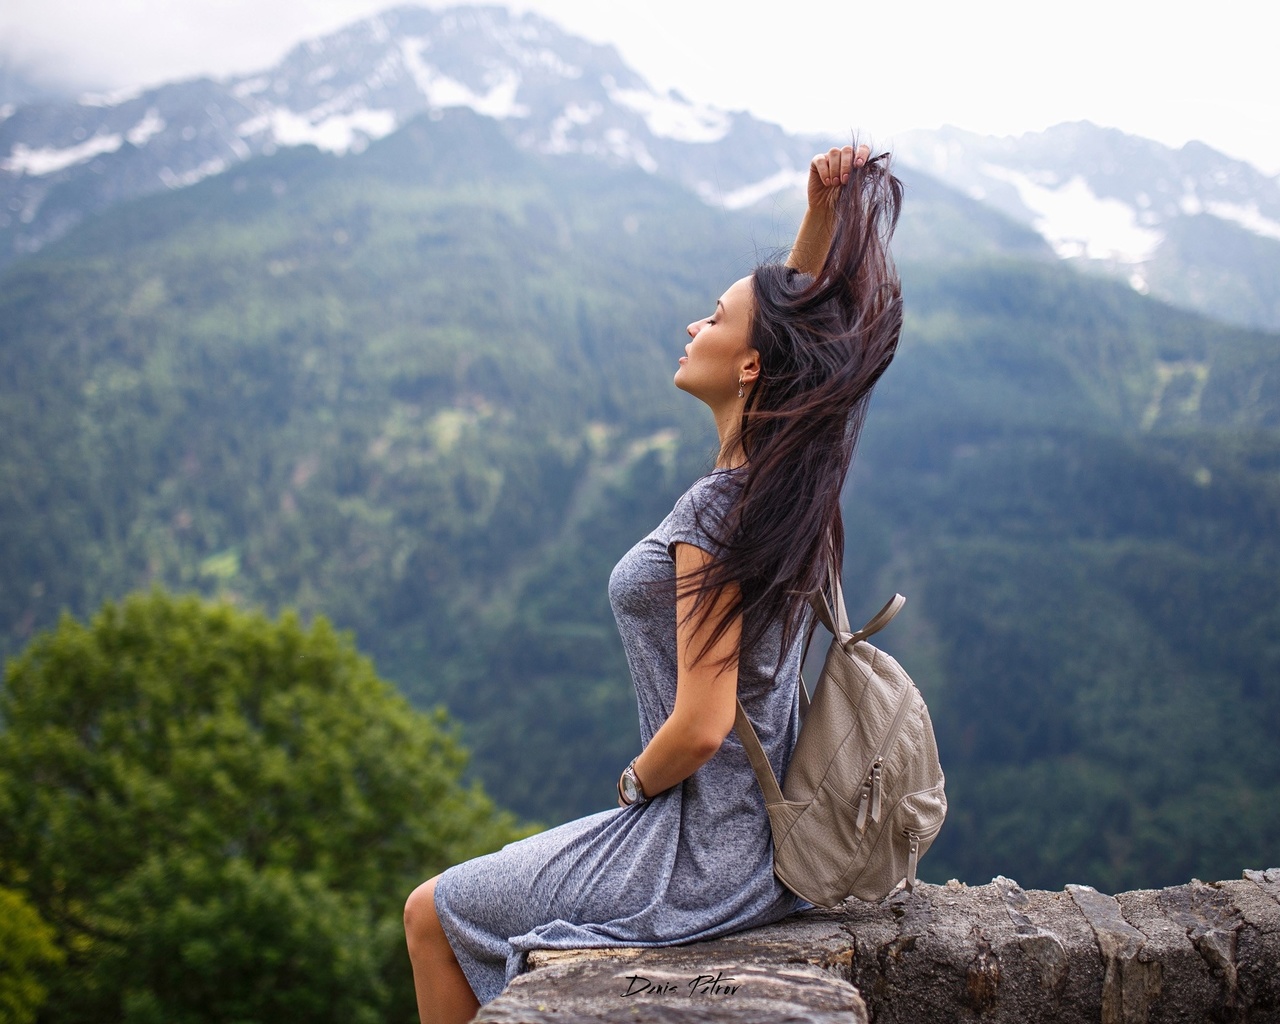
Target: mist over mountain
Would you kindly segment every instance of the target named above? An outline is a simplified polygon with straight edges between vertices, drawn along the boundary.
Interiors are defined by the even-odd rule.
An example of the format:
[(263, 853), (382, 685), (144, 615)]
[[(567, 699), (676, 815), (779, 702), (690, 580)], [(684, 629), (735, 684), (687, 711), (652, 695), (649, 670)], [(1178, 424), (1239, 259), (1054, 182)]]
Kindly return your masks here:
[(18, 60), (0, 49), (0, 119), (9, 116), (17, 106), (41, 101), (70, 102), (73, 97), (73, 91), (47, 74), (43, 74), (28, 62)]
[[(790, 186), (813, 145), (740, 115), (715, 115), (671, 96), (673, 128), (609, 49), (558, 38), (546, 24), (487, 9), (438, 14), (402, 9), (296, 51), (271, 75), (171, 85), (131, 99), (23, 106), (0, 125), (1, 134), (77, 115), (82, 136), (0, 135), (11, 187), (32, 201), (26, 245), (0, 272), (0, 643), (7, 656), (59, 616), (152, 584), (333, 618), (420, 705), (444, 704), (462, 725), (477, 775), (506, 806), (549, 822), (606, 806), (616, 773), (636, 752), (635, 702), (604, 588), (611, 567), (711, 462), (714, 431), (705, 410), (670, 386), (685, 327), (760, 256), (788, 243), (803, 201)], [(869, 615), (896, 589), (911, 602), (882, 640), (921, 684), (934, 715), (952, 800), (952, 818), (926, 864), (926, 877), (1131, 887), (1234, 874), (1280, 848), (1280, 652), (1280, 337), (1185, 311), (1060, 258), (1036, 224), (919, 171), (902, 154), (908, 197), (898, 240), (908, 316), (900, 352), (879, 388), (847, 497), (846, 587), (853, 617)], [(214, 159), (225, 166), (166, 188), (156, 168), (187, 174)], [(594, 102), (600, 111), (561, 123), (573, 104)]]

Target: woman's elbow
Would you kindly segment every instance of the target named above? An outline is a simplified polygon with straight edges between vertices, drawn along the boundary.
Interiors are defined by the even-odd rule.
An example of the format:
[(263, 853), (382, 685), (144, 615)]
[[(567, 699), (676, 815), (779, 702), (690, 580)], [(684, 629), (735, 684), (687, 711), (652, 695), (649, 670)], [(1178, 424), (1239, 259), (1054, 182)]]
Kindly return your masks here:
[(712, 733), (703, 733), (696, 736), (691, 745), (691, 751), (699, 763), (704, 763), (712, 758), (722, 746), (725, 736), (717, 736)]
[(689, 732), (688, 747), (701, 763), (707, 761), (719, 751), (733, 726), (733, 718), (726, 721), (706, 721), (697, 723)]
[(683, 701), (678, 698), (671, 717), (671, 727), (679, 738), (679, 745), (701, 764), (715, 755), (734, 726), (736, 705), (732, 697), (727, 701)]

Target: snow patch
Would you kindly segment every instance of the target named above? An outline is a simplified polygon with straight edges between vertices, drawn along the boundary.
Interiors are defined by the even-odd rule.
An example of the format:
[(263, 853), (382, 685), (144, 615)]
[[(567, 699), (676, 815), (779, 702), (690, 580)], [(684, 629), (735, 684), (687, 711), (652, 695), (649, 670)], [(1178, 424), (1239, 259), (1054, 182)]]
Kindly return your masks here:
[(125, 134), (127, 141), (132, 145), (140, 148), (151, 138), (165, 129), (166, 123), (156, 108), (150, 108), (139, 122)]
[(401, 53), (406, 67), (429, 104), (436, 108), (468, 107), (483, 115), (498, 119), (529, 116), (529, 108), (515, 101), (521, 82), (520, 75), (510, 68), (494, 69), (488, 76), (488, 91), (483, 95), (478, 94), (462, 83), (440, 72), (423, 60), (422, 53), (429, 47), (429, 41), (419, 38), (409, 38), (401, 42)]
[(144, 90), (140, 87), (133, 86), (102, 93), (84, 93), (77, 99), (78, 105), (99, 108), (108, 108), (116, 106), (140, 96)]
[(574, 80), (581, 77), (583, 72), (581, 68), (567, 63), (551, 50), (546, 48), (536, 51), (520, 49), (516, 55), (524, 66), (542, 69), (566, 79)]
[(220, 173), (227, 168), (226, 162), (221, 158), (216, 157), (202, 163), (195, 168), (180, 174), (175, 174), (169, 167), (162, 167), (158, 173), (163, 184), (167, 187), (175, 190), (192, 185), (205, 178)]
[(1207, 212), (1217, 217), (1238, 224), (1256, 235), (1280, 241), (1280, 223), (1263, 215), (1255, 202), (1248, 205), (1218, 201), (1211, 201), (1204, 205)]
[(1161, 232), (1141, 226), (1133, 208), (1119, 200), (1102, 198), (1096, 195), (1082, 176), (1077, 175), (1056, 188), (1045, 187), (1026, 174), (986, 163), (981, 169), (985, 175), (1013, 186), (1023, 204), (1033, 214), (1033, 226), (1062, 258), (1080, 257), (1134, 264), (1149, 261), (1164, 238)]
[(548, 139), (541, 147), (544, 152), (555, 154), (563, 154), (576, 151), (579, 147), (568, 138), (575, 127), (586, 125), (598, 117), (604, 111), (599, 103), (582, 104), (571, 103), (566, 106), (561, 114), (553, 120), (550, 126)]
[(313, 145), (324, 151), (339, 154), (362, 151), (370, 141), (384, 137), (396, 129), (396, 114), (390, 110), (359, 109), (343, 114), (334, 114), (315, 121), (306, 116), (284, 108), (277, 108), (267, 113), (244, 123), (236, 130), (240, 136), (252, 136), (269, 129), (276, 143), (283, 146)]
[(678, 141), (708, 143), (718, 141), (726, 136), (732, 124), (730, 115), (713, 107), (691, 103), (673, 92), (662, 96), (648, 90), (617, 88), (611, 78), (606, 77), (602, 82), (611, 100), (641, 115), (653, 135)]
[(795, 189), (803, 189), (807, 184), (808, 168), (802, 171), (791, 169), (782, 169), (761, 181), (738, 188), (723, 196), (717, 201), (709, 200), (726, 209), (735, 210), (746, 208), (774, 194)]
[(271, 83), (270, 76), (260, 76), (244, 80), (232, 88), (233, 95), (241, 100), (257, 94), (268, 88)]
[(634, 139), (626, 130), (619, 128), (611, 128), (605, 134), (605, 140), (609, 152), (622, 160), (634, 162), (648, 173), (653, 174), (658, 170), (658, 165), (641, 141)]
[(48, 147), (33, 149), (21, 143), (15, 144), (8, 159), (0, 162), (0, 168), (15, 174), (25, 174), (36, 176), (51, 174), (71, 166), (88, 161), (100, 155), (118, 150), (125, 140), (121, 134), (97, 135), (75, 146), (59, 149)]

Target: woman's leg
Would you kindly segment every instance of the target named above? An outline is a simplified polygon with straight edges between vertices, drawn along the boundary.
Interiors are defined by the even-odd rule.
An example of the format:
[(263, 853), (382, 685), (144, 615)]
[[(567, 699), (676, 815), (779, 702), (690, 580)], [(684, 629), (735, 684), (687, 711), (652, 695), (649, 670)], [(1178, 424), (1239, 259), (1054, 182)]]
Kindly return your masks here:
[(473, 1018), (480, 1005), (466, 978), (446, 937), (435, 910), (434, 893), (438, 875), (421, 884), (408, 898), (405, 909), (405, 930), (413, 972), (418, 1007), (422, 1024), (460, 1024)]

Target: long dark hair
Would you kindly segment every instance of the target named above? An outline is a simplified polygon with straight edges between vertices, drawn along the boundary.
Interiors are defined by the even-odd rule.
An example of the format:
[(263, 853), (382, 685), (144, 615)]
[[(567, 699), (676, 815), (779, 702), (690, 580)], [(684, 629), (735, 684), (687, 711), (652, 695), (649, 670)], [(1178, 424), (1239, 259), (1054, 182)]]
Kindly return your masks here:
[(816, 277), (780, 264), (761, 264), (753, 274), (754, 307), (750, 344), (759, 354), (761, 371), (745, 404), (738, 439), (746, 459), (745, 469), (733, 475), (740, 486), (715, 534), (722, 552), (703, 569), (680, 579), (681, 595), (696, 594), (692, 613), (707, 618), (722, 587), (737, 584), (739, 598), (724, 608), (700, 657), (706, 654), (740, 613), (743, 618), (742, 647), (754, 645), (777, 620), (783, 623), (780, 661), (801, 627), (808, 596), (826, 585), (828, 565), (840, 566), (845, 548), (840, 496), (865, 420), (871, 392), (896, 351), (902, 324), (901, 288), (888, 246), (901, 209), (903, 186), (889, 169), (886, 153), (853, 170), (835, 202), (836, 223), (829, 251)]

